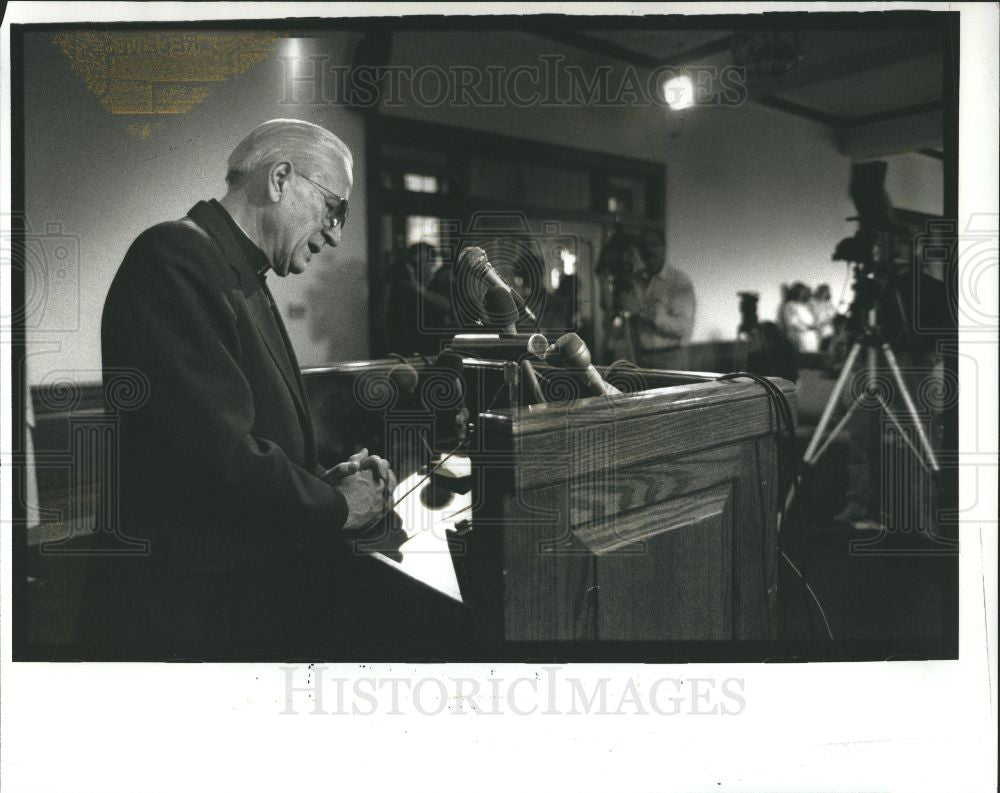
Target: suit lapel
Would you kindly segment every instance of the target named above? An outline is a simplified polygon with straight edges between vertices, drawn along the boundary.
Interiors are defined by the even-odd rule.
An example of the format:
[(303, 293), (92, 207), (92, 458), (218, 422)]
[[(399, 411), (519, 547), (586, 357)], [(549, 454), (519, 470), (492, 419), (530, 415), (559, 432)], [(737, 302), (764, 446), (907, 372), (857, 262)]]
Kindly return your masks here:
[[(265, 296), (273, 317), (273, 327), (277, 327), (281, 337), (283, 348), (288, 354), (284, 359), (287, 366), (282, 369), (282, 373), (294, 397), (298, 397), (296, 402), (303, 425), (310, 459), (315, 455), (315, 438), (306, 396), (306, 391), (299, 364), (285, 326), (281, 318), (265, 280), (261, 277), (261, 291)], [(274, 350), (269, 343), (269, 349), (272, 353), (272, 357), (276, 357)]]
[(206, 229), (219, 245), (226, 261), (239, 275), (242, 284), (251, 283), (251, 290), (246, 298), (250, 313), (266, 348), (290, 391), (300, 419), (309, 449), (315, 448), (310, 416), (306, 405), (304, 388), (291, 344), (270, 293), (262, 277), (257, 274), (238, 241), (234, 237), (227, 220), (219, 215), (222, 210), (206, 202), (199, 202), (189, 213), (190, 217)]
[(249, 297), (247, 302), (258, 331), (274, 362), (296, 400), (297, 406), (302, 410), (302, 394), (294, 371), (290, 343), (279, 324), (280, 318), (264, 283), (261, 283), (260, 288)]

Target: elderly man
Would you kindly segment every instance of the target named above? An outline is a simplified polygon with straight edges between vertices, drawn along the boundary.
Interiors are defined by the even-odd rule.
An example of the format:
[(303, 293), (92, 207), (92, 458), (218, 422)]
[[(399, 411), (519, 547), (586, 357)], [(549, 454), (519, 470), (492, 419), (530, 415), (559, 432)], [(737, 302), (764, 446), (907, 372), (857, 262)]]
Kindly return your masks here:
[(353, 178), (351, 153), (342, 141), (325, 129), (306, 122), (278, 119), (261, 124), (240, 143), (229, 157), (225, 197), (196, 204), (185, 218), (149, 228), (133, 243), (110, 288), (103, 315), (102, 345), (105, 373), (126, 368), (148, 380), (148, 399), (136, 409), (119, 411), (120, 521), (124, 534), (149, 541), (148, 555), (101, 561), (102, 606), (89, 616), (105, 619), (90, 642), (114, 655), (249, 658), (322, 652), (331, 627), (327, 583), (347, 555), (342, 533), (374, 523), (384, 511), (396, 483), (387, 462), (363, 451), (327, 472), (319, 466), (307, 399), (295, 354), (265, 279), (302, 273), (326, 245), (337, 246), (345, 223)]

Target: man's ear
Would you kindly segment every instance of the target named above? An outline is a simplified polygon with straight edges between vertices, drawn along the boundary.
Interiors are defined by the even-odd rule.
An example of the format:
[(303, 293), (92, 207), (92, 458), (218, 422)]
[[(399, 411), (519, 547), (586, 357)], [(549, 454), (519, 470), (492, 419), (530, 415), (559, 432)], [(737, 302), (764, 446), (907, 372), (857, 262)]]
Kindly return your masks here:
[(267, 191), (268, 197), (272, 202), (276, 202), (280, 201), (283, 194), (288, 190), (289, 184), (289, 178), (294, 171), (292, 163), (287, 161), (275, 163), (268, 171)]

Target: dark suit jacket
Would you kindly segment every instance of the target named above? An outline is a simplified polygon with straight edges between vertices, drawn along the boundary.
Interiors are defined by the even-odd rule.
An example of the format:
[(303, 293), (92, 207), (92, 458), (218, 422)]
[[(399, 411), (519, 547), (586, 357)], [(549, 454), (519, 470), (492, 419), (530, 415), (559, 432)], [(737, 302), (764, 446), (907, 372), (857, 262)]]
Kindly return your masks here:
[[(160, 224), (144, 232), (131, 246), (110, 288), (101, 325), (107, 409), (117, 417), (120, 487), (112, 497), (120, 507), (115, 531), (149, 543), (148, 555), (102, 559), (103, 590), (93, 611), (105, 627), (91, 627), (91, 640), (125, 652), (136, 646), (139, 655), (236, 658), (296, 654), (329, 631), (322, 582), (333, 575), (338, 543), (331, 541), (348, 516), (344, 497), (322, 480), (305, 391), (295, 356), (262, 274), (268, 262), (217, 201), (198, 203), (183, 220)], [(123, 405), (108, 383), (123, 370), (134, 370), (149, 394), (139, 406)]]

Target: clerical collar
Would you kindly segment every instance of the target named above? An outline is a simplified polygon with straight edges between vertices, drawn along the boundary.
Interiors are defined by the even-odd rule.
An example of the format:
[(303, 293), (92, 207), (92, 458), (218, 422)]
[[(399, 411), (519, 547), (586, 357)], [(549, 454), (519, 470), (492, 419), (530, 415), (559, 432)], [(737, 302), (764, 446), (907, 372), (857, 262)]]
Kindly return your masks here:
[(270, 262), (267, 256), (218, 200), (212, 198), (209, 203), (225, 218), (245, 255), (248, 262), (254, 269), (258, 277), (263, 281), (266, 277), (267, 273), (270, 269)]

